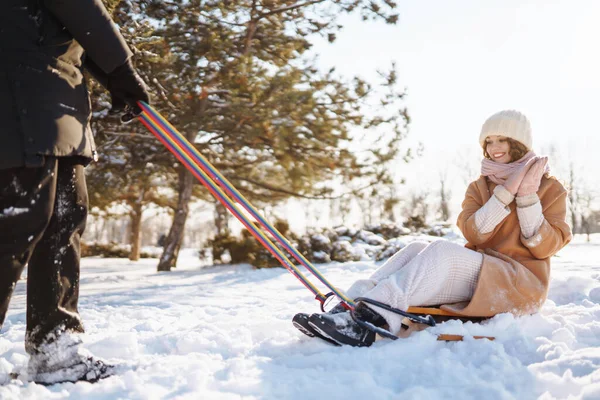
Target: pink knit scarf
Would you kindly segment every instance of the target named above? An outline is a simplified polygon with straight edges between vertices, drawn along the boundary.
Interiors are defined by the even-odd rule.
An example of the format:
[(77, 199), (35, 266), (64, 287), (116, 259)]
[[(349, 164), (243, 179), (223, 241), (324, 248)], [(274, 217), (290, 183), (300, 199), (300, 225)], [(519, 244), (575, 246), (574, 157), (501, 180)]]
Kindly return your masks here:
[(522, 167), (527, 161), (536, 156), (533, 151), (528, 151), (520, 160), (505, 164), (495, 162), (486, 158), (482, 159), (481, 174), (484, 176), (488, 177), (490, 180), (498, 185), (504, 184), (507, 178), (515, 171)]

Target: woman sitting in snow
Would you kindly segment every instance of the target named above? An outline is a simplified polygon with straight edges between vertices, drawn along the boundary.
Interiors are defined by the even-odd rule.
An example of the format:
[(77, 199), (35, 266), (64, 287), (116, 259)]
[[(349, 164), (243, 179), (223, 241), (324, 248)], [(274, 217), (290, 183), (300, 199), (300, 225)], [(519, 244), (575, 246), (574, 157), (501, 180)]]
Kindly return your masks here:
[[(548, 158), (534, 155), (530, 124), (526, 117), (517, 111), (509, 110), (493, 114), (483, 125), (479, 139), (484, 155), (480, 177), (469, 185), (457, 223), (467, 241), (465, 246), (441, 240), (430, 244), (418, 242), (411, 243), (393, 256), (368, 279), (356, 281), (346, 293), (351, 298), (364, 297), (378, 301), (401, 310), (407, 310), (409, 306), (440, 305), (444, 309), (465, 317), (488, 317), (507, 312), (519, 315), (535, 313), (540, 309), (547, 296), (550, 276), (550, 258), (571, 240), (571, 230), (566, 220), (567, 191), (557, 179), (548, 175)], [(308, 334), (332, 340), (337, 343), (355, 346), (370, 346), (375, 340), (375, 333), (357, 324), (341, 303), (326, 314), (297, 314), (294, 318), (295, 325)], [(370, 304), (359, 302), (354, 311), (359, 318), (395, 333), (400, 331), (402, 316)]]

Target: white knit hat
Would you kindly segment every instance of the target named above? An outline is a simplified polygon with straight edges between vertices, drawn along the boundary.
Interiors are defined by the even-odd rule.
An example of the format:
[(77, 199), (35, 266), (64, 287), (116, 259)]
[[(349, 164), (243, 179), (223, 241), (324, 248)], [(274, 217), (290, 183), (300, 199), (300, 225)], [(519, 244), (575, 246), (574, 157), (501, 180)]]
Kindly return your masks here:
[(493, 115), (486, 120), (482, 127), (479, 140), (482, 147), (484, 146), (486, 137), (492, 135), (496, 135), (508, 137), (518, 141), (527, 147), (528, 151), (532, 149), (532, 144), (533, 140), (532, 136), (530, 123), (525, 115), (515, 110), (504, 110)]

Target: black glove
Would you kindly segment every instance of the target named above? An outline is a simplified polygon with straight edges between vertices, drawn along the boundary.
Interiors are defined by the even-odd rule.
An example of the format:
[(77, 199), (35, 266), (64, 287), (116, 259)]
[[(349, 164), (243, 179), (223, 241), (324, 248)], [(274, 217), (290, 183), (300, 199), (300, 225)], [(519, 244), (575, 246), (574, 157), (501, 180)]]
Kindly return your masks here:
[(108, 81), (108, 75), (90, 58), (86, 56), (83, 62), (83, 66), (92, 76), (99, 84), (106, 88)]
[(137, 73), (129, 59), (126, 63), (118, 67), (113, 71), (107, 75), (107, 82), (106, 89), (110, 92), (112, 100), (112, 107), (109, 114), (122, 114), (121, 119), (122, 122), (128, 122), (143, 112), (137, 104), (138, 101), (143, 101), (150, 104), (150, 96), (146, 85)]

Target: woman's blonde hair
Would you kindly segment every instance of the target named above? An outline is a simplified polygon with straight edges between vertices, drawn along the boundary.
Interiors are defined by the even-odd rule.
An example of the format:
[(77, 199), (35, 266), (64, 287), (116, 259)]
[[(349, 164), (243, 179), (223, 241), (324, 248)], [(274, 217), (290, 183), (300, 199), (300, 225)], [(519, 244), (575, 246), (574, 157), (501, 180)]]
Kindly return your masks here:
[[(523, 157), (529, 151), (525, 145), (518, 141), (508, 137), (506, 137), (510, 147), (509, 154), (511, 158), (511, 162), (517, 161)], [(483, 156), (488, 159), (492, 159), (490, 155), (486, 151), (487, 144), (484, 140), (483, 149)]]

